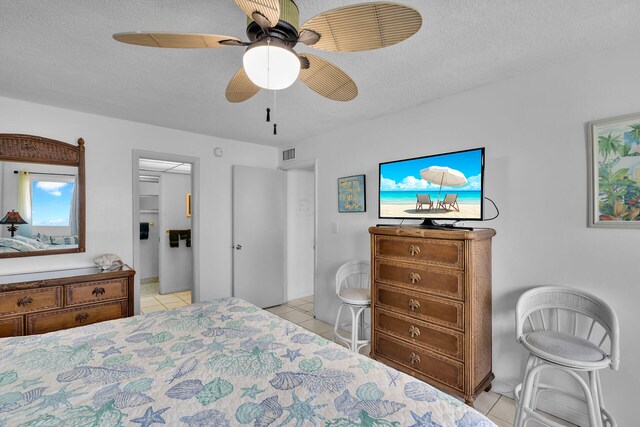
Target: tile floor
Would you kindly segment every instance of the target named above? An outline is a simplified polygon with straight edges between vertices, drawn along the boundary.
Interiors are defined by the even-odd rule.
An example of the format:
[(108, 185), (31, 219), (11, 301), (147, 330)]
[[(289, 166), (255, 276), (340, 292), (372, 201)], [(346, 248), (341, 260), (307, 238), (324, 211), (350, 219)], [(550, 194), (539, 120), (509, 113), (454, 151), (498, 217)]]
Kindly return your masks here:
[(159, 294), (159, 282), (152, 282), (154, 283), (141, 284), (141, 294), (140, 305), (142, 314), (172, 309), (186, 306), (191, 304), (191, 291), (187, 291), (170, 294), (162, 295)]
[[(321, 321), (314, 318), (313, 296), (303, 298), (290, 301), (282, 305), (266, 309), (269, 311), (330, 340), (333, 340), (333, 325)], [(480, 412), (484, 414), (496, 424), (500, 427), (508, 426), (512, 426), (515, 413), (515, 405), (513, 400), (505, 396), (492, 392), (483, 392), (476, 401), (474, 407)], [(363, 354), (368, 350), (365, 347)], [(345, 332), (345, 335), (350, 335)]]

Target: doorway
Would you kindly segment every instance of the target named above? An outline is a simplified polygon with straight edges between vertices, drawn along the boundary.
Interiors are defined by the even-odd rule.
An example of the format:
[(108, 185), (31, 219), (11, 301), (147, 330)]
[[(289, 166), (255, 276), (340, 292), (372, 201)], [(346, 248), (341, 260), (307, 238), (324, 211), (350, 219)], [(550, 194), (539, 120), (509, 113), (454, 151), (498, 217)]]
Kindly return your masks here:
[(286, 223), (285, 231), (286, 259), (286, 292), (285, 297), (286, 305), (305, 314), (315, 317), (316, 255), (317, 203), (316, 191), (317, 173), (317, 161), (288, 166), (285, 170), (285, 201)]
[(197, 248), (197, 211), (196, 206), (197, 197), (194, 177), (196, 166), (194, 159), (167, 154), (138, 152), (134, 152), (134, 201), (133, 205), (134, 233), (134, 258), (136, 303), (135, 312), (143, 314), (158, 311), (168, 310), (188, 305), (197, 300), (197, 277), (195, 268)]

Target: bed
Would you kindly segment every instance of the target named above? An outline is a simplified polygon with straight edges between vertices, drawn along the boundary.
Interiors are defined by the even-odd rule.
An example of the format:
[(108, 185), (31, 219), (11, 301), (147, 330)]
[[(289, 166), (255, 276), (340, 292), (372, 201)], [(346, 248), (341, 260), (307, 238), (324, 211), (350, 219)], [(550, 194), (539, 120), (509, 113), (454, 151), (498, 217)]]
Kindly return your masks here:
[(61, 426), (175, 425), (188, 427), (247, 425), (257, 426), (304, 425), (345, 426), (495, 426), (490, 420), (458, 400), (418, 380), (363, 356), (350, 353), (344, 348), (240, 299), (226, 298), (169, 311), (154, 313), (35, 336), (0, 339), (0, 425)]

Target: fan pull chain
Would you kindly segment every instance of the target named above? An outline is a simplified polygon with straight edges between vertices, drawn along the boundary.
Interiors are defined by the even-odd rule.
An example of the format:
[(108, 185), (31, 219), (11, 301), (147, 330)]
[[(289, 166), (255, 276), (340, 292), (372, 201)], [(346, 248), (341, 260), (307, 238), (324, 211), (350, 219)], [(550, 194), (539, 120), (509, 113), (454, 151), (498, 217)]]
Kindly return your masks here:
[(266, 122), (270, 122), (271, 121), (270, 117), (270, 113), (271, 109), (269, 108), (266, 109), (267, 114), (266, 118)]
[[(275, 122), (275, 114), (277, 98), (277, 92), (275, 91), (273, 91), (273, 96), (274, 118), (274, 122)], [(277, 135), (277, 125), (278, 124), (274, 123), (273, 127), (273, 135)]]

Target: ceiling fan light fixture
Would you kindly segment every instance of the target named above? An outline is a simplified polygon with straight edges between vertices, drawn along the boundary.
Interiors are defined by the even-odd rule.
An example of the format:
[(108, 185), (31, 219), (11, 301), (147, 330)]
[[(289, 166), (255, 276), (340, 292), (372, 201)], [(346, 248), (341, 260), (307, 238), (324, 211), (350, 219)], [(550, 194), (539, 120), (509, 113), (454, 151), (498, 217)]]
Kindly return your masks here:
[(287, 88), (293, 84), (297, 79), (300, 72), (300, 61), (296, 53), (290, 48), (283, 43), (279, 43), (277, 39), (268, 41), (260, 42), (248, 47), (243, 57), (243, 64), (247, 75), (254, 84), (262, 88), (272, 90), (279, 90)]

